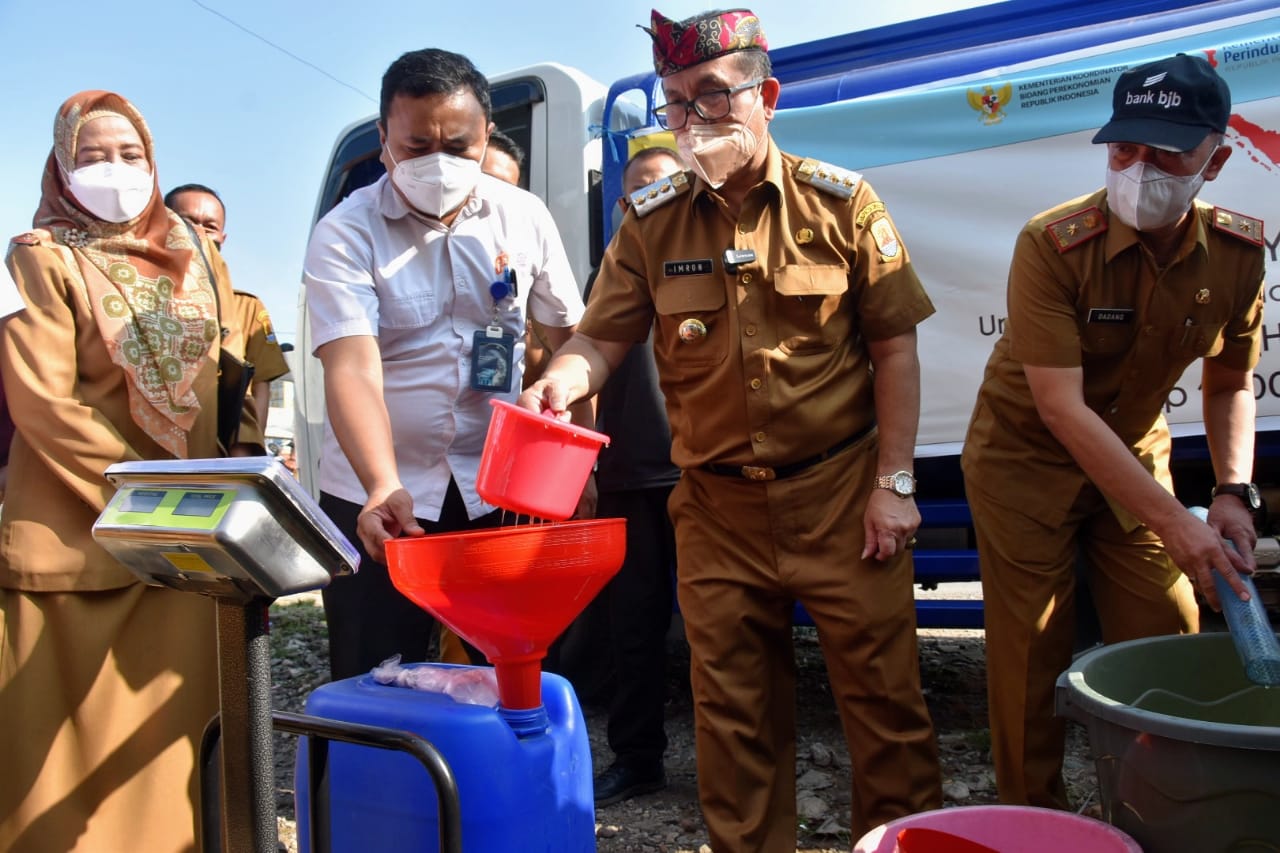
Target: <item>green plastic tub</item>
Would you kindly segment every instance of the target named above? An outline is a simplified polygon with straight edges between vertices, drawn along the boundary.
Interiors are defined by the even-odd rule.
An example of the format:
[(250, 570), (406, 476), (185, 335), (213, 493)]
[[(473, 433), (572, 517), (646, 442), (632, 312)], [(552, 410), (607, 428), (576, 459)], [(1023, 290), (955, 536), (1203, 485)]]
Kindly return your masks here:
[(1057, 681), (1056, 702), (1058, 714), (1086, 724), (1097, 771), (1104, 819), (1131, 835), (1149, 853), (1280, 853), (1280, 689), (1257, 686), (1247, 679), (1229, 633), (1214, 633), (1150, 638), (1104, 646), (1081, 656)]

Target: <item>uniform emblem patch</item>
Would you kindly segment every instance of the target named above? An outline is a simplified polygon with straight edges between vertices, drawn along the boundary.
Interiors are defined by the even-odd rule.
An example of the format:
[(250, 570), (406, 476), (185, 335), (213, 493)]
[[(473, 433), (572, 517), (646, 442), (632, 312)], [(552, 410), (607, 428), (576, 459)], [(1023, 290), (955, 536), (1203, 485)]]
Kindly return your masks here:
[(262, 328), (264, 332), (266, 340), (272, 343), (276, 343), (276, 339), (268, 311), (264, 309), (259, 312), (257, 317), (257, 321)]
[(883, 261), (891, 260), (897, 257), (901, 250), (900, 244), (890, 222), (887, 218), (879, 218), (871, 224), (871, 234)]
[(702, 321), (695, 318), (690, 318), (681, 322), (678, 328), (678, 333), (681, 340), (685, 343), (693, 343), (705, 337), (707, 333), (707, 327)]

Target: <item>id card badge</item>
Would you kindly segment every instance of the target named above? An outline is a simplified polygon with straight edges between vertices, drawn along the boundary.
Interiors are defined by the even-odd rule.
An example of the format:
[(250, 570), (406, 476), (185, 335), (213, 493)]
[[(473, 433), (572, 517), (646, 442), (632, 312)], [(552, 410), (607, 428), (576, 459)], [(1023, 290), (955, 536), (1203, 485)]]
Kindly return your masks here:
[(470, 378), (470, 387), (475, 390), (485, 392), (509, 392), (511, 388), (514, 358), (514, 336), (506, 332), (499, 326), (489, 326), (474, 333)]

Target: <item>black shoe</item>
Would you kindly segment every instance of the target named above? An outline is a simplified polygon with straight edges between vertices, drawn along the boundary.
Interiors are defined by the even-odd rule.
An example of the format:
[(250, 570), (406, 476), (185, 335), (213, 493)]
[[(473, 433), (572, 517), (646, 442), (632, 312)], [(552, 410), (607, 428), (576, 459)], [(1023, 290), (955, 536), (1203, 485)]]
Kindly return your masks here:
[(616, 762), (594, 779), (594, 798), (595, 806), (600, 807), (608, 806), (639, 795), (659, 791), (666, 787), (667, 783), (664, 770), (660, 764), (653, 768), (643, 768)]

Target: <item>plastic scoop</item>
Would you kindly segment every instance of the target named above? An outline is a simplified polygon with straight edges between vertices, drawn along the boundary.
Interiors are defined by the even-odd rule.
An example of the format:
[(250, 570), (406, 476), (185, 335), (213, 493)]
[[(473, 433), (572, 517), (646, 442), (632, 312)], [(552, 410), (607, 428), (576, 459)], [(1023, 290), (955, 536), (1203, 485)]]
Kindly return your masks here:
[[(1240, 579), (1250, 596), (1249, 601), (1241, 601), (1220, 572), (1213, 570), (1212, 575), (1231, 637), (1249, 680), (1263, 686), (1280, 686), (1280, 645), (1252, 579), (1249, 575), (1239, 574)], [(1202, 507), (1193, 507), (1189, 509), (1200, 521), (1207, 521), (1208, 511)], [(1234, 543), (1224, 540), (1229, 547), (1235, 549)]]
[(476, 488), (479, 496), (490, 504), (539, 519), (566, 520), (572, 515), (601, 448), (610, 442), (606, 435), (558, 420), (548, 414), (538, 414), (501, 400), (491, 399), (493, 410), (479, 465)]

